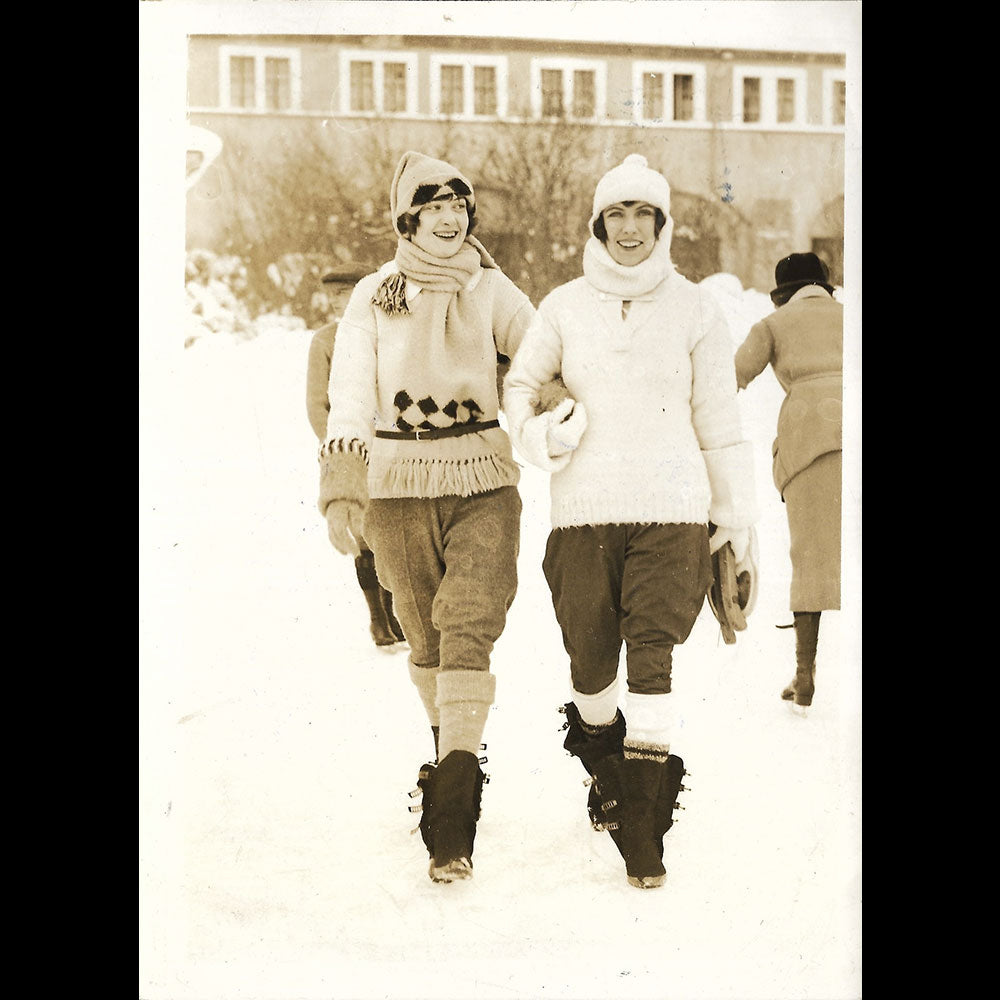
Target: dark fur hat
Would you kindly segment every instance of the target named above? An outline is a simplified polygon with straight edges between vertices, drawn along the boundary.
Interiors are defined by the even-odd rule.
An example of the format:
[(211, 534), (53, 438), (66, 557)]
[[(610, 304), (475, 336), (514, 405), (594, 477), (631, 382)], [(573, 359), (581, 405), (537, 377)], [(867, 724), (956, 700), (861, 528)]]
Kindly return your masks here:
[(810, 251), (805, 253), (794, 253), (780, 260), (775, 269), (775, 278), (776, 286), (769, 295), (776, 306), (783, 304), (799, 289), (807, 285), (814, 284), (824, 288), (828, 293), (833, 294), (833, 287), (829, 282), (828, 268), (818, 256)]

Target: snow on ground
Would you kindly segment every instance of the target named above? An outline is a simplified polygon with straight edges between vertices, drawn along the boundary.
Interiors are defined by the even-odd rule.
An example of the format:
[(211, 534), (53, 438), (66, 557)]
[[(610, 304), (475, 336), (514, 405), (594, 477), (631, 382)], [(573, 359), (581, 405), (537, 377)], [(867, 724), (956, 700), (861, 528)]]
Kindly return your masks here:
[[(675, 744), (690, 772), (679, 821), (666, 837), (667, 886), (651, 893), (630, 888), (610, 838), (589, 829), (581, 765), (562, 750), (560, 705), (569, 698), (567, 665), (540, 566), (548, 524), (547, 475), (524, 468), (520, 588), (493, 660), (499, 688), (486, 733), (489, 774), (470, 883), (431, 884), (407, 794), (433, 745), (418, 699), (407, 678), (405, 653), (375, 650), (351, 561), (332, 550), (316, 507), (315, 441), (305, 416), (304, 379), (309, 334), (283, 325), (248, 342), (217, 334), (167, 356), (155, 383), (143, 386), (140, 926), (142, 1000), (336, 1000), (379, 998), (667, 998), (671, 1000), (835, 1000), (860, 996), (860, 653), (847, 613), (823, 615), (815, 703), (803, 717), (778, 697), (794, 670), (793, 631), (774, 628), (789, 622), (787, 525), (770, 477), (770, 447), (782, 392), (768, 369), (740, 398), (759, 460), (761, 594), (747, 630), (726, 647), (707, 605), (689, 641), (675, 653), (675, 692), (684, 716)], [(771, 306), (765, 294), (743, 290), (730, 275), (708, 279), (730, 319), (734, 346)]]

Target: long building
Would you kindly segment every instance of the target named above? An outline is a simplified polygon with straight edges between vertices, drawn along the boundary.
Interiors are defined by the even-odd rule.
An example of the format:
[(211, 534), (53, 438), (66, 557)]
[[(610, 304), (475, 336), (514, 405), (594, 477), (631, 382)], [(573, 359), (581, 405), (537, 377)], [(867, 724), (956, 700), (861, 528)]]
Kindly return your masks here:
[[(518, 194), (502, 177), (487, 177), (490, 144), (519, 134), (536, 145), (559, 130), (571, 132), (574, 140), (549, 146), (566, 160), (556, 164), (588, 198), (599, 175), (629, 152), (640, 151), (669, 178), (681, 218), (675, 236), (676, 256), (697, 278), (717, 270), (735, 273), (747, 287), (768, 288), (776, 259), (788, 252), (813, 249), (828, 262), (834, 279), (842, 282), (847, 98), (845, 54), (700, 48), (661, 45), (527, 39), (384, 34), (380, 35), (194, 35), (189, 38), (188, 111), (191, 122), (215, 131), (225, 143), (252, 150), (256, 165), (306, 139), (334, 146), (342, 162), (354, 165), (359, 184), (372, 169), (363, 152), (376, 136), (389, 161), (405, 148), (462, 149), (468, 164), (479, 150), (488, 164), (479, 168), (498, 238), (514, 253), (525, 251), (525, 220), (517, 218)], [(209, 197), (189, 193), (188, 243), (210, 247), (223, 241), (240, 199), (252, 198), (244, 181), (238, 193), (222, 179)]]

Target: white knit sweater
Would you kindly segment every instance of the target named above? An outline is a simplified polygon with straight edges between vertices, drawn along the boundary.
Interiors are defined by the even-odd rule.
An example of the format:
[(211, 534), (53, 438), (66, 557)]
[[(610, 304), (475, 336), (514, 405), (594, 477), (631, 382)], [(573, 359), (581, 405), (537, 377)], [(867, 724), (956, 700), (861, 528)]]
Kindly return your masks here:
[[(505, 383), (505, 410), (514, 447), (528, 460), (551, 472), (551, 518), (553, 528), (607, 523), (708, 523), (737, 528), (750, 526), (757, 518), (751, 446), (742, 433), (731, 343), (725, 319), (711, 295), (673, 271), (648, 294), (634, 298), (623, 320), (622, 297), (599, 292), (583, 276), (556, 289), (545, 298), (517, 353)], [(576, 450), (552, 460), (548, 455), (544, 430), (549, 413), (535, 414), (539, 389), (560, 373), (572, 398), (584, 404), (588, 423)]]

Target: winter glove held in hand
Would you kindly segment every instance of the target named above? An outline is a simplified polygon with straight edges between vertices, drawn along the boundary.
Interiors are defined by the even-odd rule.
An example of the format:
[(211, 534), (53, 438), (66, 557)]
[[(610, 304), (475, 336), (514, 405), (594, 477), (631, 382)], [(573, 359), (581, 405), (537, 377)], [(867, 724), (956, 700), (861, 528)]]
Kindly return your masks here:
[(326, 512), (329, 538), (334, 547), (343, 554), (357, 557), (360, 553), (359, 541), (362, 537), (363, 507), (355, 501), (343, 500), (334, 500), (328, 506)]
[(551, 412), (546, 437), (547, 448), (549, 457), (556, 458), (576, 449), (587, 426), (587, 416), (583, 404), (567, 397)]

